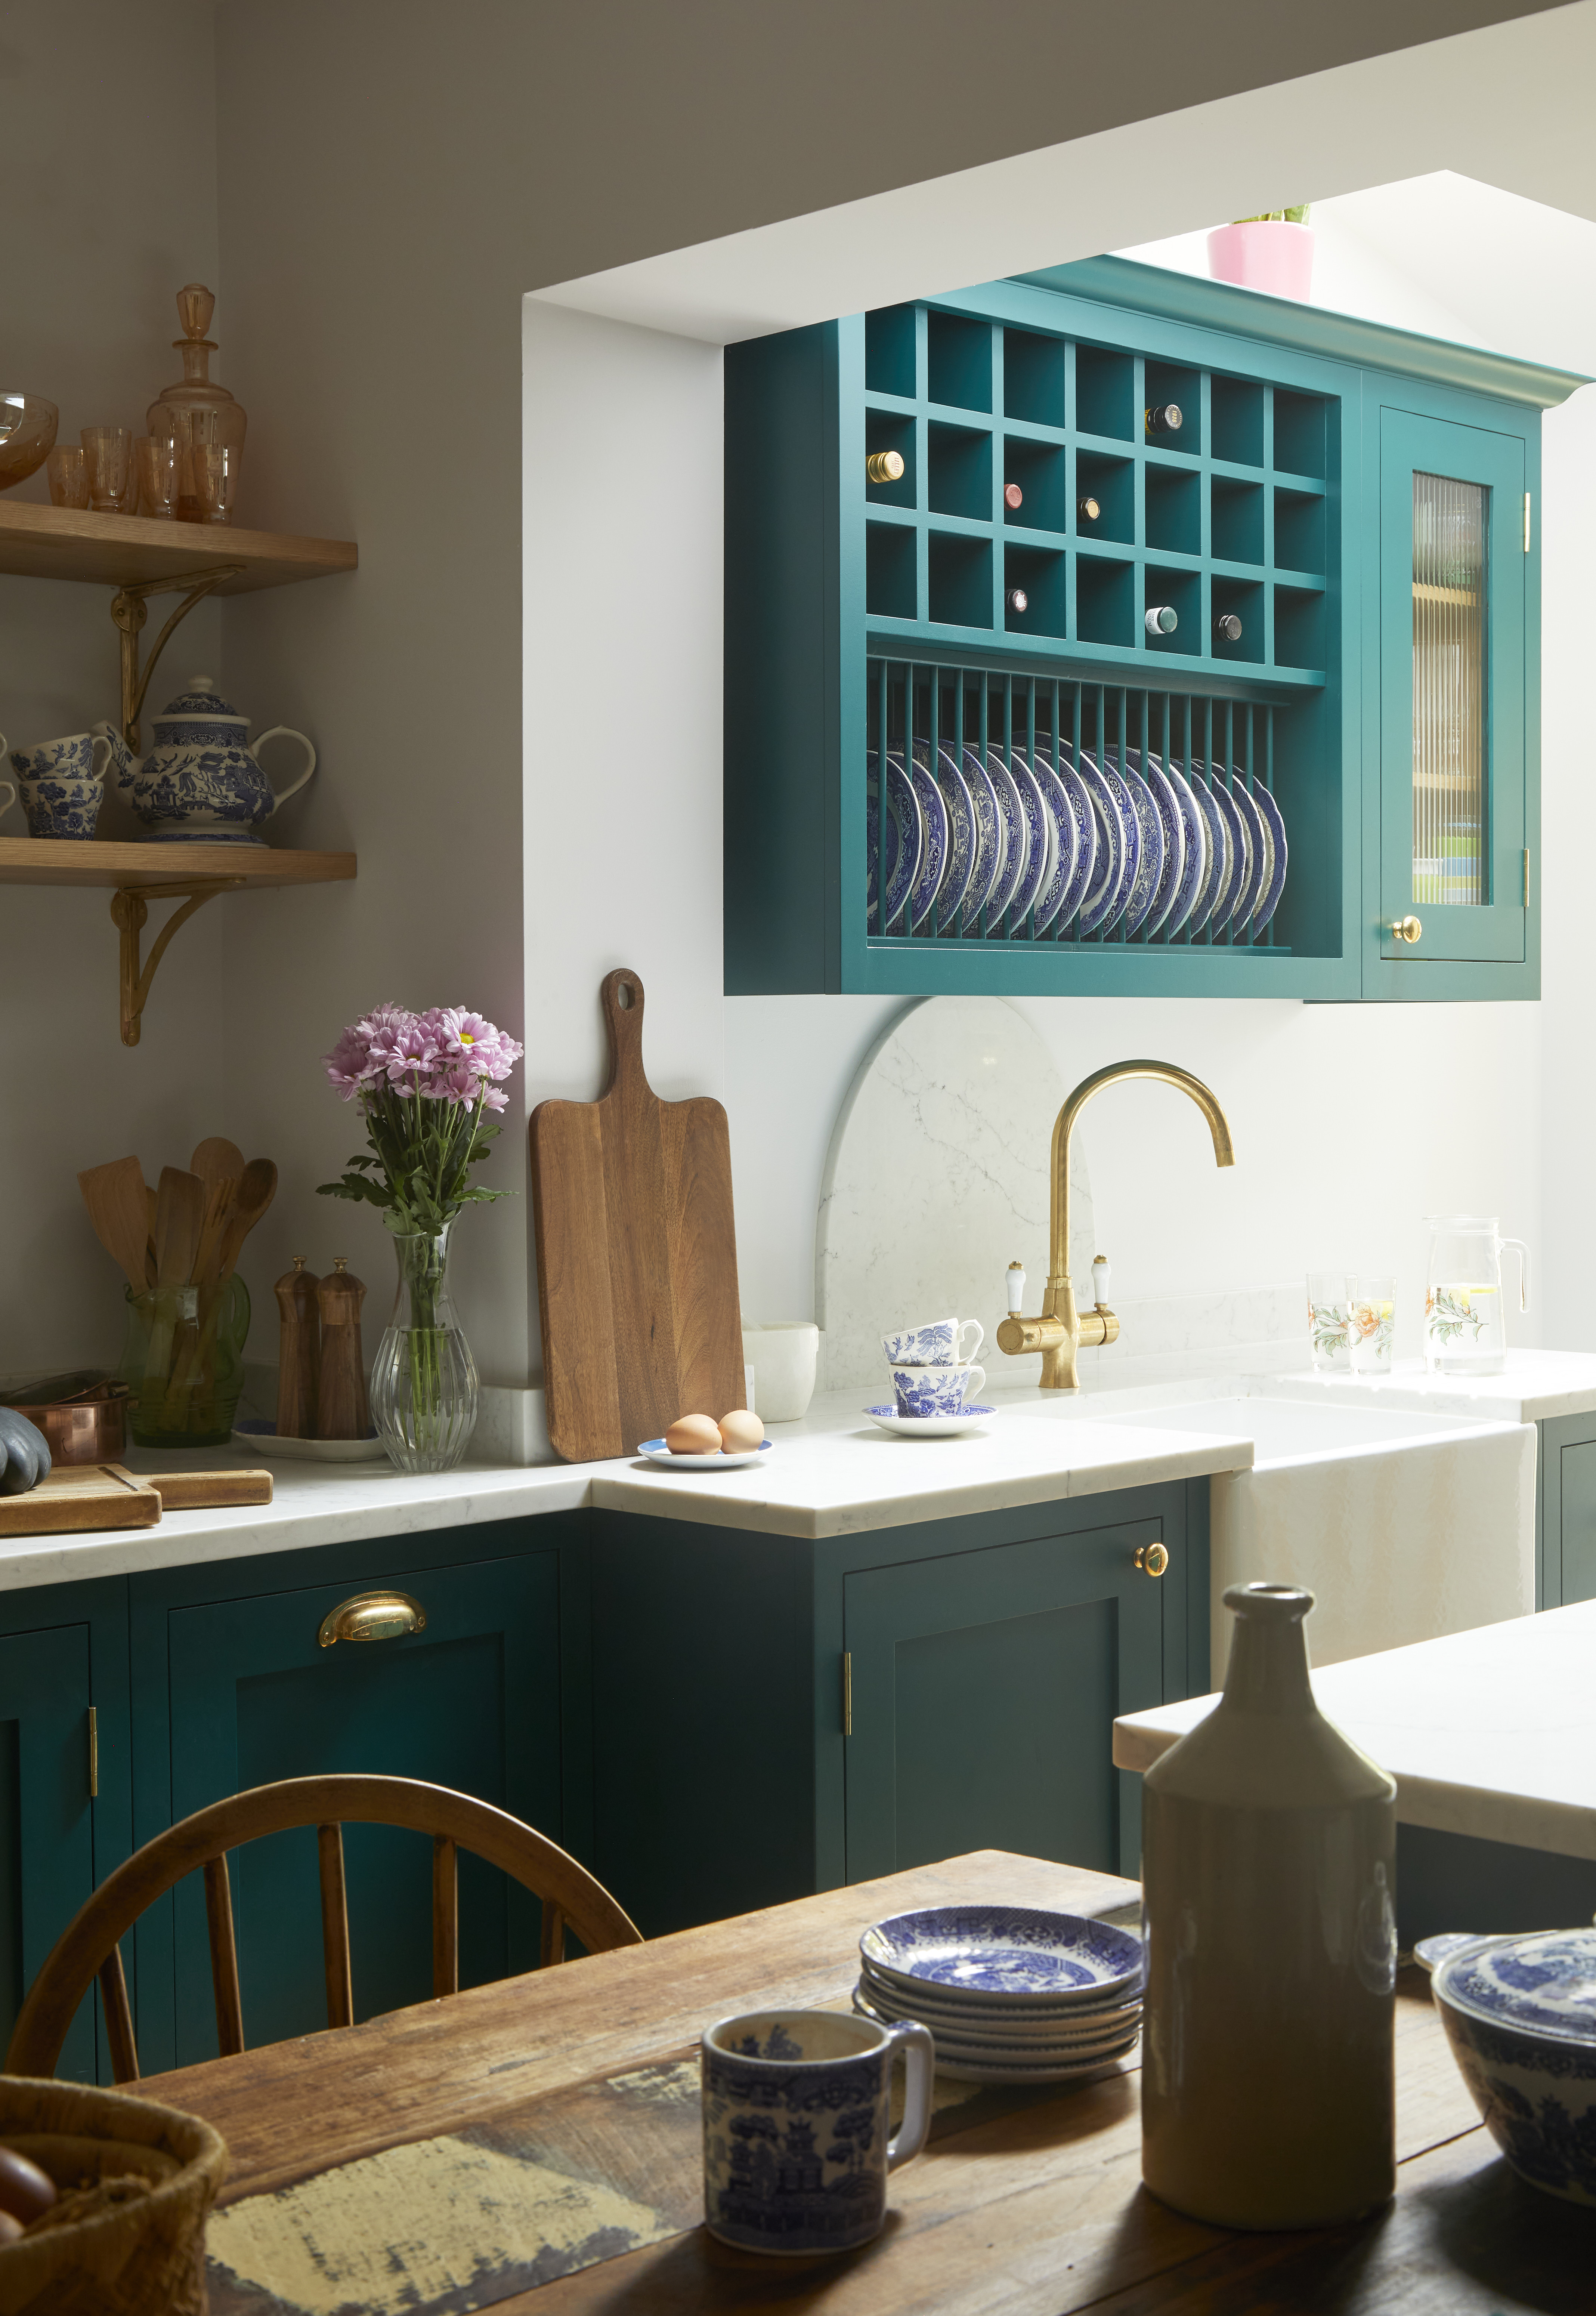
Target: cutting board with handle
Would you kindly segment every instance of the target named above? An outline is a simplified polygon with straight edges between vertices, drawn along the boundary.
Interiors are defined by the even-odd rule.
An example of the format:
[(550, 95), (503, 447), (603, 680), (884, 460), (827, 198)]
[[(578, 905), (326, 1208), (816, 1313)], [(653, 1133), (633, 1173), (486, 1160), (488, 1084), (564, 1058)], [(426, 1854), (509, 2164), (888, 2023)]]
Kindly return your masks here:
[(661, 1101), (648, 1085), (642, 1052), (644, 993), (639, 975), (625, 967), (607, 974), (599, 988), (612, 1056), (609, 1082), (598, 1101), (546, 1100), (532, 1113), (529, 1136), (548, 1430), (556, 1454), (572, 1462), (629, 1455), (686, 1412), (720, 1417), (746, 1403), (738, 1289), (728, 1120), (723, 1106), (709, 1097)]

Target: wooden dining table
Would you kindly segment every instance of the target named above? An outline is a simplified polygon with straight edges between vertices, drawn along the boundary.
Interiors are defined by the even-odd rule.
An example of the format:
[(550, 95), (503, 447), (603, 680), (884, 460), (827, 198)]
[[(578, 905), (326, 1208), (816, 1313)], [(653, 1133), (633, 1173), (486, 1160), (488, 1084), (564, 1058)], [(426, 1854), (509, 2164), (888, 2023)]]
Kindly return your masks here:
[(145, 2094), (207, 2118), (227, 2140), (231, 2169), (208, 2234), (212, 2316), (445, 2316), (488, 2307), (512, 2316), (699, 2316), (746, 2310), (821, 2310), (833, 2316), (1588, 2316), (1596, 2306), (1596, 2215), (1524, 2186), (1498, 2156), (1456, 2071), (1422, 1972), (1403, 1972), (1396, 2007), (1398, 2190), (1383, 2213), (1358, 2225), (1290, 2234), (1237, 2234), (1184, 2218), (1141, 2186), (1135, 2061), (1090, 2081), (1043, 2087), (978, 2087), (939, 2077), (931, 2141), (920, 2157), (891, 2176), (886, 2228), (872, 2245), (842, 2258), (788, 2259), (722, 2247), (703, 2229), (697, 2038), (720, 2016), (773, 2006), (847, 2007), (858, 1970), (858, 1936), (870, 1922), (915, 1907), (1003, 1900), (1104, 1917), (1137, 1902), (1135, 1884), (1024, 1857), (986, 1850), (519, 1977), (375, 2018), (146, 2080)]

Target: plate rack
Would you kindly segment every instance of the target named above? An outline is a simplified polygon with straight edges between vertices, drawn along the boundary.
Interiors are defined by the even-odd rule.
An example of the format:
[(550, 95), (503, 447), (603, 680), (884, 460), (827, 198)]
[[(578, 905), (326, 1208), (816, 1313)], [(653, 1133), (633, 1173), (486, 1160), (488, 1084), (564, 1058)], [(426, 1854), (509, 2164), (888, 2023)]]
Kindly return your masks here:
[[(872, 656), (867, 664), (865, 764), (885, 752), (907, 761), (917, 747), (932, 764), (944, 748), (958, 761), (963, 749), (1040, 755), (1057, 771), (1066, 751), (1106, 762), (1124, 779), (1127, 752), (1146, 753), (1190, 777), (1194, 763), (1228, 788), (1275, 789), (1275, 711), (1272, 704), (1131, 686)], [(1126, 931), (1124, 906), (1116, 919), (1083, 936), (1079, 911), (1038, 932), (1034, 911), (943, 914), (936, 903), (913, 931), (905, 907), (883, 930), (868, 931), (869, 947), (885, 949), (1012, 943), (1061, 949), (1124, 947), (1281, 951), (1272, 917), (1256, 935), (1232, 927)], [(875, 816), (876, 858), (886, 858), (886, 783), (867, 778), (865, 812)]]

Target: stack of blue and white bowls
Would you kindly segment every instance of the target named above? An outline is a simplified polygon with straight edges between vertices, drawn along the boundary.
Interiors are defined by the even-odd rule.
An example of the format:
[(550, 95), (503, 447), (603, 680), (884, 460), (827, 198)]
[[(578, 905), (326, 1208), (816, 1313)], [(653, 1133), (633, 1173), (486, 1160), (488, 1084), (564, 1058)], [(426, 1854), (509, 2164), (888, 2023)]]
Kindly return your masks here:
[(853, 1998), (856, 2010), (888, 2026), (906, 2019), (926, 2025), (935, 2038), (938, 2072), (977, 2082), (1052, 2082), (1115, 2070), (1133, 2049), (1140, 2028), (1144, 1973), (1143, 1942), (1131, 1932), (1091, 1919), (1024, 1907), (976, 1905), (919, 1911), (873, 1924), (860, 1939), (862, 1973)]

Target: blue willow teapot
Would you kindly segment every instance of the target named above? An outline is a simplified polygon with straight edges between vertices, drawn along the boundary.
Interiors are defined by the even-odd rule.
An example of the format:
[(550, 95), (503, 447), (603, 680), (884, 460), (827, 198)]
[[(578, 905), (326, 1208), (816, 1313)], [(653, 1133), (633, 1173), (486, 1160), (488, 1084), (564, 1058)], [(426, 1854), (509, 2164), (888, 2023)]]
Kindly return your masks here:
[[(272, 727), (249, 744), (250, 721), (218, 696), (209, 677), (198, 675), (154, 719), (155, 744), (143, 758), (133, 757), (118, 728), (103, 721), (92, 728), (110, 740), (115, 783), (129, 794), (133, 808), (151, 833), (146, 841), (224, 842), (255, 845), (265, 842), (255, 831), (310, 779), (316, 767), (316, 752), (307, 737), (288, 726)], [(277, 736), (289, 737), (304, 751), (304, 768), (287, 787), (275, 792), (257, 758), (260, 748)]]

